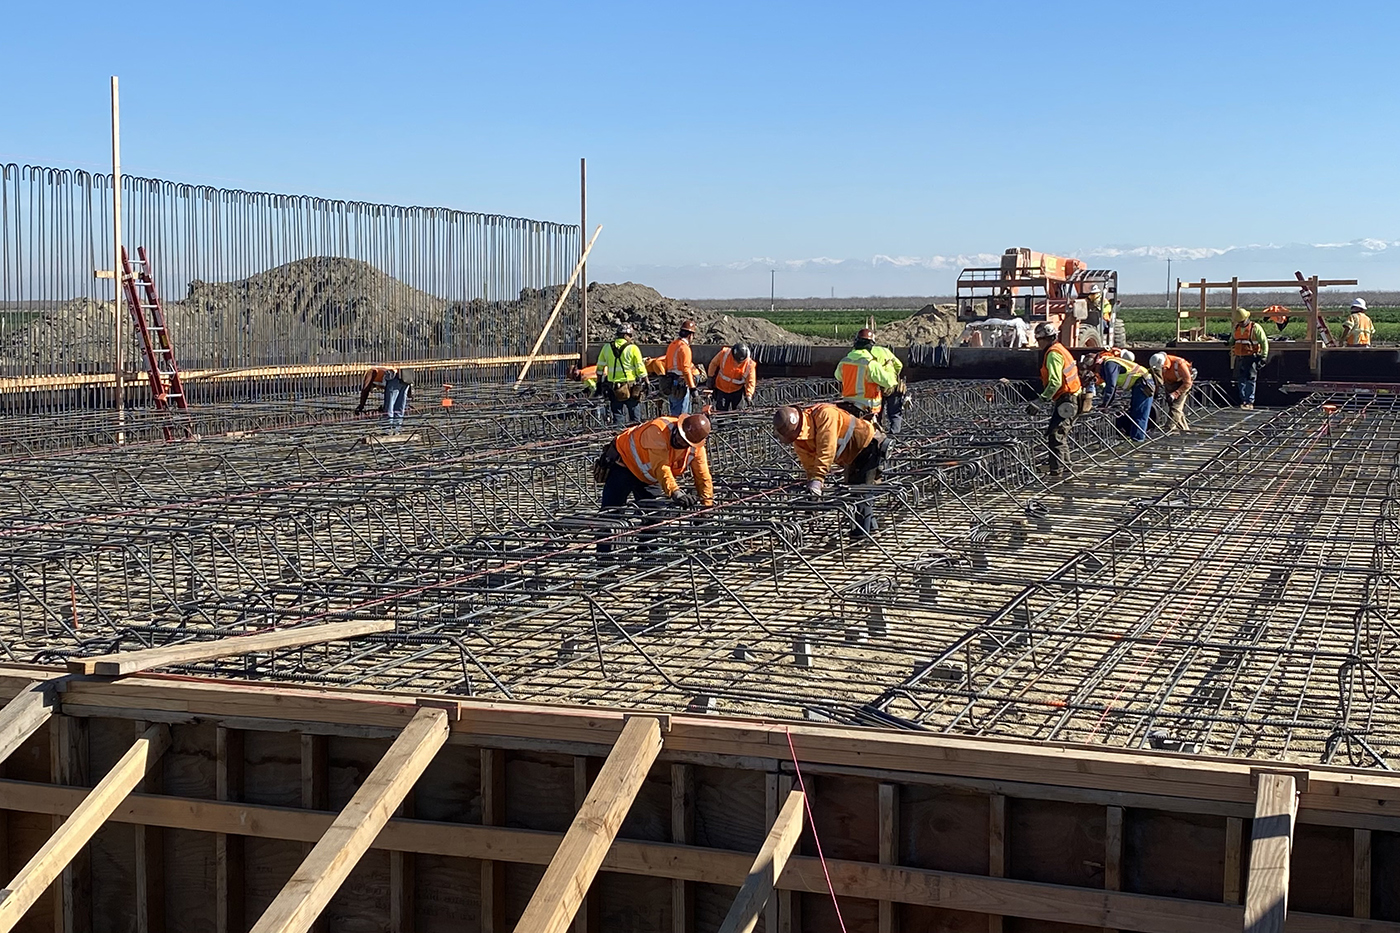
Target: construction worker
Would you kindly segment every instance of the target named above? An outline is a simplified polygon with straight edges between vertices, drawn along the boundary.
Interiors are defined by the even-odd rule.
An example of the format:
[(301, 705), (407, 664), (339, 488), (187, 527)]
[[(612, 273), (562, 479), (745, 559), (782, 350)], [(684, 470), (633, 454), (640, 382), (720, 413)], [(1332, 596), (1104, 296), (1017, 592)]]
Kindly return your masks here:
[(1232, 312), (1233, 329), (1230, 342), (1235, 380), (1237, 384), (1241, 409), (1253, 410), (1258, 373), (1268, 356), (1268, 339), (1262, 326), (1250, 320), (1250, 312), (1243, 308), (1237, 308)]
[(362, 414), (371, 391), (376, 388), (384, 390), (384, 398), (381, 410), (385, 417), (390, 431), (397, 434), (401, 429), (409, 395), (411, 395), (412, 387), (405, 377), (407, 371), (391, 367), (375, 367), (365, 373), (361, 392), (355, 413)]
[(597, 390), (597, 364), (581, 368), (572, 364), (567, 371), (566, 376), (568, 380), (582, 383), (583, 392), (584, 396), (592, 396)]
[[(874, 424), (832, 403), (819, 403), (804, 410), (787, 406), (778, 408), (774, 413), (773, 428), (780, 443), (790, 444), (808, 479), (805, 490), (808, 497), (821, 498), (826, 478), (833, 467), (845, 467), (844, 481), (851, 486), (874, 483), (880, 479), (882, 462), (888, 451), (889, 440)], [(857, 506), (857, 532), (869, 535), (878, 529), (869, 500)]]
[(614, 339), (600, 349), (596, 371), (598, 392), (607, 399), (614, 426), (640, 422), (640, 404), (646, 385), (646, 367), (640, 349), (633, 343), (634, 329), (630, 323), (624, 322), (617, 326)]
[(681, 324), (677, 338), (670, 343), (665, 354), (666, 375), (662, 386), (669, 398), (669, 414), (674, 417), (689, 413), (691, 409), (691, 398), (697, 386), (690, 343), (697, 331), (694, 321), (688, 320)]
[(898, 384), (898, 377), (888, 363), (874, 352), (874, 333), (868, 328), (863, 328), (857, 334), (852, 349), (837, 365), (833, 376), (841, 383), (842, 407), (849, 412), (873, 422), (879, 415), (885, 393), (894, 391)]
[(737, 410), (741, 406), (751, 408), (756, 387), (756, 364), (746, 344), (738, 343), (721, 350), (709, 363), (708, 374), (714, 388), (714, 406), (717, 411)]
[(901, 376), (903, 364), (892, 349), (878, 344), (873, 346), (871, 352), (887, 367), (894, 377), (895, 385), (893, 389), (884, 393), (879, 417), (890, 435), (898, 435), (902, 429), (902, 415), (908, 395), (908, 386)]
[[(1074, 358), (1059, 340), (1058, 330), (1050, 321), (1042, 321), (1035, 326), (1034, 334), (1041, 357), (1040, 375), (1044, 388), (1038, 400), (1051, 403), (1051, 413), (1047, 428), (1048, 472), (1051, 477), (1061, 477), (1069, 467), (1069, 440), (1070, 430), (1079, 413), (1081, 390), (1078, 366)], [(1038, 415), (1041, 409), (1035, 400), (1027, 405), (1027, 414)]]
[[(663, 497), (680, 508), (714, 505), (713, 486), (705, 443), (712, 427), (708, 415), (697, 414), (680, 417), (663, 416), (625, 429), (607, 446), (595, 465), (595, 478), (602, 479), (601, 509), (622, 510), (632, 498), (643, 512), (649, 511)], [(678, 482), (688, 469), (692, 472), (695, 494), (684, 491)], [(601, 543), (597, 549), (604, 554), (611, 550), (611, 544)]]
[(1343, 324), (1343, 341), (1345, 345), (1350, 347), (1369, 346), (1374, 335), (1374, 325), (1367, 312), (1367, 306), (1365, 300), (1357, 297), (1352, 303), (1350, 309), (1350, 314)]
[(1106, 412), (1119, 392), (1128, 392), (1130, 396), (1128, 412), (1116, 418), (1115, 425), (1119, 431), (1137, 442), (1146, 440), (1151, 414), (1152, 401), (1156, 390), (1156, 384), (1149, 369), (1124, 356), (1105, 354), (1099, 355), (1095, 369), (1096, 380), (1106, 388), (1100, 406)]
[(1190, 428), (1185, 413), (1187, 399), (1194, 384), (1195, 371), (1190, 362), (1180, 357), (1159, 352), (1152, 355), (1149, 360), (1149, 368), (1154, 378), (1157, 394), (1156, 399), (1159, 406), (1166, 406), (1168, 411), (1168, 429), (1186, 432)]

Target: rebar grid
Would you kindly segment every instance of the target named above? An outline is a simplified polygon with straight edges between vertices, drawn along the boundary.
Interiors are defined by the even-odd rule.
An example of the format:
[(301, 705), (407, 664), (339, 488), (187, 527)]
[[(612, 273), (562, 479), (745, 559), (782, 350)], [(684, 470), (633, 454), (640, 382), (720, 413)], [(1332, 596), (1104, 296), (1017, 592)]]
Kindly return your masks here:
[[(884, 483), (804, 501), (791, 453), (772, 441), (765, 410), (719, 416), (710, 445), (722, 505), (697, 515), (665, 514), (659, 526), (600, 512), (587, 466), (610, 435), (589, 400), (557, 400), (555, 391), (423, 415), (417, 442), (375, 449), (359, 444), (363, 422), (275, 429), (166, 449), (160, 468), (139, 469), (139, 451), (107, 449), (9, 460), (0, 623), (12, 661), (47, 660), (224, 633), (342, 618), (393, 617), (397, 631), (360, 640), (188, 668), (221, 676), (399, 687), (480, 695), (883, 723), (982, 734), (1210, 750), (1232, 754), (1377, 763), (1393, 748), (1396, 674), (1388, 671), (1400, 421), (1389, 402), (1335, 400), (1335, 414), (1313, 401), (1281, 413), (1224, 411), (1214, 388), (1203, 389), (1193, 432), (1135, 445), (1118, 438), (1107, 415), (1081, 419), (1074, 433), (1079, 478), (1048, 487), (1036, 474), (1043, 423), (1020, 414), (1025, 390), (1012, 384), (948, 383), (921, 385)], [(850, 518), (859, 501), (871, 501), (884, 526), (873, 540), (852, 540)], [(824, 393), (826, 382), (768, 383), (777, 398)], [(618, 546), (606, 559), (595, 548), (605, 535)]]

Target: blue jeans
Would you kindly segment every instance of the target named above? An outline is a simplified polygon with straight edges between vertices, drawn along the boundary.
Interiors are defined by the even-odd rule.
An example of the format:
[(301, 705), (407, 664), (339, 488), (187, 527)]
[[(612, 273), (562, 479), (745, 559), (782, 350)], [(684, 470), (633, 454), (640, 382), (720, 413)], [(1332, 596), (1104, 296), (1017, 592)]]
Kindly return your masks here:
[(879, 420), (886, 425), (889, 434), (896, 435), (901, 432), (903, 421), (903, 410), (905, 405), (906, 397), (904, 393), (894, 393), (884, 397)]
[(401, 428), (407, 403), (409, 384), (398, 378), (394, 377), (385, 381), (383, 412), (387, 418), (390, 429), (396, 432)]
[(1146, 380), (1141, 380), (1132, 387), (1128, 412), (1119, 418), (1117, 424), (1120, 431), (1136, 441), (1145, 441), (1150, 420), (1153, 396), (1146, 388)]
[(1254, 404), (1257, 377), (1259, 365), (1256, 357), (1245, 356), (1236, 358), (1234, 365), (1234, 374), (1238, 387), (1239, 400), (1241, 404)]
[(689, 390), (679, 397), (673, 394), (669, 398), (669, 416), (676, 417), (689, 414), (691, 410), (691, 394)]

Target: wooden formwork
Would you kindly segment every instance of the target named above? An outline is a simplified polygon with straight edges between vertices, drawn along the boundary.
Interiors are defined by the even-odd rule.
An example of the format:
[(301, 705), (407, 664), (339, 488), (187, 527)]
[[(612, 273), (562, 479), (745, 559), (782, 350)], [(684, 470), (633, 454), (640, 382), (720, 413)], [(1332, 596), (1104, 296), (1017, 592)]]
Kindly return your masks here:
[[(108, 680), (45, 668), (0, 667), (0, 755), (0, 873), (12, 880), (0, 901), (0, 927), (37, 931), (271, 930), (386, 931), (703, 931), (720, 929), (740, 892), (767, 932), (838, 930), (817, 841), (848, 932), (1140, 930), (1167, 933), (1279, 929), (1294, 931), (1400, 931), (1400, 776), (1351, 769), (1277, 767), (1248, 761), (798, 724), (233, 683), (144, 674)], [(796, 838), (791, 791), (803, 782), (812, 818)], [(7, 919), (25, 890), (33, 905)], [(769, 897), (763, 866), (779, 876)]]

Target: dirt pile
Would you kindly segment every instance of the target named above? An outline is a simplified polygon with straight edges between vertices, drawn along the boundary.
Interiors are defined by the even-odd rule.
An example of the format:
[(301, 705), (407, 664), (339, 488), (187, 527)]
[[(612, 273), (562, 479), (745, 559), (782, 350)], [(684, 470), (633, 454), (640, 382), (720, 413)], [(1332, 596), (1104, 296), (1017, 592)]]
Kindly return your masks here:
[(956, 344), (964, 325), (957, 320), (956, 304), (928, 304), (909, 318), (879, 327), (876, 331), (878, 343), (887, 346), (906, 346), (916, 344), (936, 344), (940, 338), (947, 338), (949, 345)]
[[(630, 282), (612, 284), (595, 282), (588, 287), (588, 298), (591, 340), (605, 339), (622, 322), (630, 322), (635, 329), (637, 342), (644, 344), (666, 344), (676, 336), (680, 324), (686, 320), (694, 320), (698, 326), (697, 344), (730, 344), (743, 341), (752, 344), (808, 344), (813, 341), (760, 318), (735, 317), (695, 307), (683, 301), (665, 297), (653, 288)], [(570, 301), (576, 304), (578, 300), (572, 295)]]

